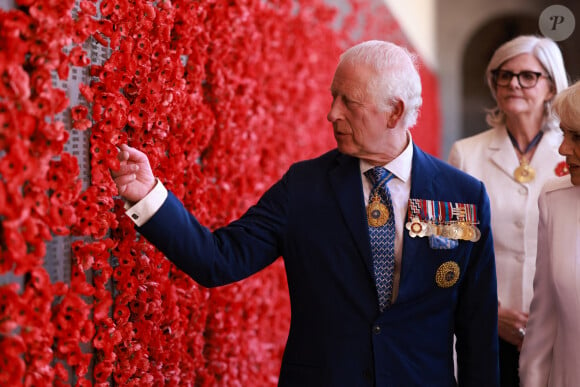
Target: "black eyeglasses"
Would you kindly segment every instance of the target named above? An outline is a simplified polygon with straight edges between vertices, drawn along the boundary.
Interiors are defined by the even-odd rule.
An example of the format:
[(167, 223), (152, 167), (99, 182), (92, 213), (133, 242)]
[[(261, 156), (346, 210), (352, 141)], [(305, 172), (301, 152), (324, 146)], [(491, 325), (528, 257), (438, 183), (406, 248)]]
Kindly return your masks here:
[(510, 71), (497, 69), (492, 71), (493, 81), (497, 86), (508, 86), (514, 76), (517, 78), (518, 83), (521, 88), (533, 88), (537, 83), (540, 77), (544, 76), (550, 78), (540, 72), (528, 71), (522, 71), (518, 73), (514, 73)]

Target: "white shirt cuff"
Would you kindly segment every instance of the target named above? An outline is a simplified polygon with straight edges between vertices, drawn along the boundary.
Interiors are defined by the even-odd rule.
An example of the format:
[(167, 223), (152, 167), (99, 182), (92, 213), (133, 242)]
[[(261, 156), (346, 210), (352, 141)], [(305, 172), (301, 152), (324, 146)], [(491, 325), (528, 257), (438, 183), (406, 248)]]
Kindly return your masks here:
[(153, 217), (162, 205), (168, 196), (168, 191), (158, 178), (157, 183), (153, 189), (141, 200), (132, 206), (125, 202), (125, 214), (139, 227), (140, 227)]

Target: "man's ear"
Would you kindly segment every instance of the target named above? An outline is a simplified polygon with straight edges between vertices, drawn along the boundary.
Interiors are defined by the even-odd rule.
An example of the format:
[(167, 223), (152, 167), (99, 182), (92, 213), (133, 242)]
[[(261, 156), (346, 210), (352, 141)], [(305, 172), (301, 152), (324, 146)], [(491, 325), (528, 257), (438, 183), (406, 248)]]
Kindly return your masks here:
[(387, 117), (386, 116), (387, 122), (387, 128), (391, 129), (396, 127), (400, 120), (404, 112), (404, 102), (398, 99), (391, 102), (391, 110)]

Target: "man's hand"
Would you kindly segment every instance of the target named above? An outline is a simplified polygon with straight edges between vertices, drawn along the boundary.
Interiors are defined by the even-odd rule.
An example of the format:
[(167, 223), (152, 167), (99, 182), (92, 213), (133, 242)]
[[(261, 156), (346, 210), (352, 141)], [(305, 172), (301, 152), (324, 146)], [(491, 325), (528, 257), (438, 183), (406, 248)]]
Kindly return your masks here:
[(136, 203), (145, 197), (156, 185), (156, 180), (153, 174), (148, 160), (146, 155), (140, 151), (124, 144), (120, 146), (120, 151), (117, 157), (120, 162), (120, 168), (115, 171), (111, 170), (112, 177), (117, 187), (119, 195), (131, 203)]

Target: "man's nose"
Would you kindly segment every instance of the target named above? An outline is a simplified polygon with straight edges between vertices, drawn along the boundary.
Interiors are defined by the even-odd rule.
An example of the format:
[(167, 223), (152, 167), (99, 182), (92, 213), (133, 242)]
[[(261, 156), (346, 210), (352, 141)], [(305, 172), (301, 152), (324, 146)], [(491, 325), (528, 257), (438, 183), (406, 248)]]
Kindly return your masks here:
[(327, 119), (329, 122), (333, 122), (335, 119), (333, 113), (332, 108), (331, 108), (328, 113), (327, 115)]
[(339, 116), (339, 107), (337, 106), (338, 104), (336, 98), (332, 103), (329, 111), (327, 115), (327, 120), (332, 123), (333, 122), (337, 120)]

